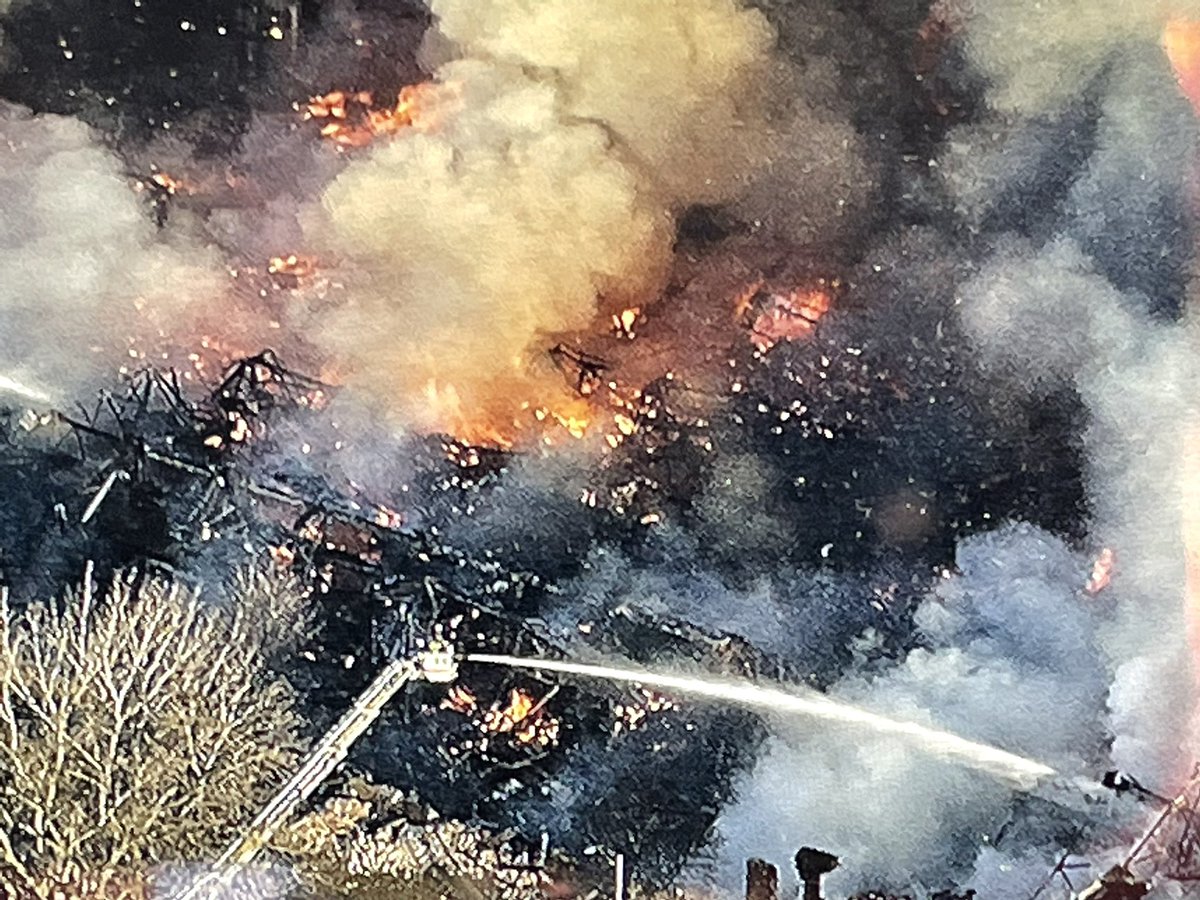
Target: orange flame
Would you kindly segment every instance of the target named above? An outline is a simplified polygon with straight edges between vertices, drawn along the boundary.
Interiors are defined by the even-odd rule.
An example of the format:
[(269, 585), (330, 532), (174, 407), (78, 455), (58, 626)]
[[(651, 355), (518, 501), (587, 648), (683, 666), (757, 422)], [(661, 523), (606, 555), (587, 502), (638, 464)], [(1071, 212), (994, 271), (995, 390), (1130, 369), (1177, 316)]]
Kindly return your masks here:
[(1200, 21), (1177, 19), (1170, 22), (1163, 31), (1162, 44), (1171, 63), (1181, 90), (1190, 101), (1195, 109), (1200, 113)]
[(735, 300), (735, 311), (738, 319), (749, 327), (751, 340), (758, 351), (764, 353), (781, 341), (789, 341), (804, 338), (812, 333), (818, 320), (830, 310), (831, 294), (823, 288), (774, 291), (767, 288), (763, 279), (748, 286)]
[[(591, 423), (592, 413), (590, 405), (585, 398), (552, 406), (539, 406), (532, 409), (534, 420), (539, 423), (545, 423), (557, 425), (571, 437), (578, 440), (584, 437)], [(553, 431), (543, 435), (543, 443), (550, 444), (555, 443)]]
[(619, 314), (612, 314), (613, 333), (620, 337), (631, 340), (636, 337), (635, 327), (640, 317), (642, 312), (640, 307), (633, 307), (622, 310)]
[(378, 137), (396, 133), (414, 124), (418, 111), (417, 103), (421, 86), (405, 86), (399, 93), (395, 105), (384, 108), (375, 108), (373, 94), (368, 91), (348, 92), (337, 90), (309, 99), (303, 110), (303, 119), (321, 121), (320, 135), (344, 147), (361, 147), (369, 144)]
[(470, 689), (459, 685), (454, 685), (449, 690), (447, 697), (442, 700), (440, 708), (447, 709), (463, 714), (469, 714), (475, 711), (477, 704), (477, 698)]
[(497, 703), (485, 715), (478, 725), (483, 732), (494, 734), (510, 734), (517, 743), (544, 748), (556, 745), (561, 724), (557, 718), (543, 714), (546, 704), (552, 694), (537, 703), (531, 695), (514, 688), (510, 693), (508, 705), (502, 709)]
[[(534, 699), (518, 689), (512, 689), (509, 704), (502, 714), (502, 721), (514, 725), (521, 722), (528, 717), (535, 705)], [(503, 727), (501, 730), (510, 730)]]
[(159, 171), (153, 174), (149, 180), (155, 185), (163, 189), (169, 194), (173, 195), (181, 191), (191, 192), (190, 187), (183, 181), (172, 176), (165, 172)]

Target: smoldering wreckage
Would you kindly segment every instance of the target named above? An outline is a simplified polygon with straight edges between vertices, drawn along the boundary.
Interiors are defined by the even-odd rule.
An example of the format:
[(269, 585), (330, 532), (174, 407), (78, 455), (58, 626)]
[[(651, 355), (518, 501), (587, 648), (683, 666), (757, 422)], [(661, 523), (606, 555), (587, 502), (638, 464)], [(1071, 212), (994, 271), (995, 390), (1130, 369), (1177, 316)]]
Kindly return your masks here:
[[(303, 584), (316, 626), (275, 668), (301, 696), (308, 754), (272, 783), (257, 816), (227, 823), (210, 859), (180, 860), (165, 847), (82, 871), (58, 859), (46, 896), (323, 896), (370, 882), (397, 896), (426, 883), (445, 897), (702, 896), (891, 898), (1187, 897), (1200, 876), (1193, 669), (1199, 538), (1190, 294), (1200, 9), (1187, 0), (1148, 5), (880, 0), (858, 4), (624, 0), (620, 15), (562, 4), (219, 3), (162, 20), (176, 40), (168, 74), (89, 57), (87, 33), (53, 25), (71, 3), (0, 2), (0, 91), (31, 108), (0, 107), (10, 228), (0, 233), (3, 422), (0, 569), (11, 619), (74, 584), (90, 599), (170, 581), (220, 597), (247, 564)], [(43, 823), (0, 842), (2, 884), (29, 886)], [(188, 55), (228, 54), (238, 101), (219, 91)], [(312, 847), (338, 850), (333, 881), (305, 883)], [(41, 727), (13, 695), (0, 672), (14, 730)], [(73, 63), (86, 90), (40, 77)], [(158, 27), (148, 3), (135, 28)]]

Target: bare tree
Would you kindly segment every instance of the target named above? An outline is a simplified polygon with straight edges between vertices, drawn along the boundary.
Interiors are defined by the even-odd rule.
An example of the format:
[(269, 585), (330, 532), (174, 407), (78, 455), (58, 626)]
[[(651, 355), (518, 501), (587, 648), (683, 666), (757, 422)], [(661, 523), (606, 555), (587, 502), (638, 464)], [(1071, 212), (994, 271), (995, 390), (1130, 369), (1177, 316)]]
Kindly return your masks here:
[(291, 628), (271, 615), (300, 615), (296, 587), (245, 575), (237, 602), (221, 606), (164, 581), (121, 577), (98, 604), (88, 590), (17, 612), (0, 596), (0, 896), (45, 896), (50, 885), (77, 882), (87, 871), (140, 869), (158, 861), (210, 858), (272, 793), (292, 769), (302, 747), (295, 693), (285, 680), (272, 675), (265, 660)]
[(322, 807), (290, 822), (275, 838), (272, 849), (291, 862), (301, 882), (298, 896), (305, 898), (369, 900), (404, 897), (408, 900), (435, 900), (446, 896), (464, 900), (538, 900), (544, 897), (545, 880), (540, 869), (516, 865), (506, 856), (503, 836), (458, 820), (442, 819), (416, 800), (384, 785), (376, 785), (361, 779), (350, 779), (342, 795), (329, 799)]

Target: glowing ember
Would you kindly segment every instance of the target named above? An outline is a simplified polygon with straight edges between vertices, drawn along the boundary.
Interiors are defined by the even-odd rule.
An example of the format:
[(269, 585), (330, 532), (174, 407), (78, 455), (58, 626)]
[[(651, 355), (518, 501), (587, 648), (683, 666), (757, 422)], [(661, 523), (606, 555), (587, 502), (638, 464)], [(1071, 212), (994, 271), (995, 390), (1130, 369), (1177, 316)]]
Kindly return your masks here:
[(226, 414), (223, 426), (218, 430), (206, 436), (203, 440), (204, 446), (214, 449), (228, 448), (232, 445), (244, 444), (250, 441), (254, 436), (254, 432), (249, 421), (240, 412), (232, 411)]
[[(591, 410), (587, 401), (582, 399), (568, 408), (556, 409), (548, 407), (537, 407), (532, 410), (535, 421), (542, 423), (552, 423), (559, 426), (575, 439), (582, 439), (588, 430), (591, 419)], [(546, 434), (543, 438), (543, 443), (554, 444), (552, 434)]]
[(288, 276), (295, 279), (311, 276), (316, 270), (316, 258), (291, 254), (283, 257), (277, 256), (270, 259), (268, 266), (268, 273), (274, 276)]
[(465, 715), (473, 713), (477, 707), (477, 697), (467, 688), (460, 685), (454, 685), (450, 689), (446, 698), (441, 701), (440, 708), (454, 711)]
[(677, 708), (675, 702), (660, 693), (644, 688), (639, 688), (634, 692), (636, 698), (633, 702), (618, 704), (613, 708), (613, 719), (612, 734), (617, 737), (622, 731), (632, 732), (645, 727), (649, 716)]
[(613, 332), (620, 337), (632, 340), (636, 337), (635, 328), (641, 314), (641, 307), (626, 308), (619, 314), (614, 314), (612, 318)]
[[(470, 741), (460, 747), (450, 749), (452, 756), (467, 750), (476, 750), (486, 754), (493, 735), (507, 735), (518, 745), (540, 749), (546, 749), (557, 745), (561, 727), (560, 719), (545, 713), (546, 705), (558, 691), (556, 687), (538, 702), (525, 691), (514, 689), (510, 692), (506, 706), (496, 702), (480, 717), (474, 719), (474, 725), (486, 736), (478, 741)], [(454, 685), (440, 704), (440, 708), (468, 716), (475, 716), (479, 708), (478, 699), (470, 689), (460, 685)]]
[(151, 183), (162, 189), (167, 193), (173, 195), (186, 188), (185, 184), (181, 180), (177, 179), (166, 173), (160, 171), (153, 174), (150, 179)]
[(484, 717), (484, 722), (487, 730), (504, 733), (512, 731), (516, 726), (527, 718), (535, 705), (534, 699), (518, 689), (512, 689), (507, 707), (500, 709), (495, 708)]
[(556, 421), (573, 437), (580, 440), (586, 432), (589, 423), (587, 417), (564, 416), (557, 414), (553, 414)]
[(557, 744), (560, 727), (559, 719), (544, 714), (545, 705), (553, 695), (553, 691), (538, 703), (530, 695), (518, 689), (512, 689), (507, 707), (502, 708), (496, 703), (479, 722), (480, 729), (485, 733), (500, 734), (511, 734), (516, 743), (542, 748), (553, 746)]
[(414, 124), (419, 86), (408, 86), (400, 91), (395, 105), (383, 108), (374, 108), (374, 96), (370, 91), (348, 92), (337, 90), (310, 99), (303, 109), (303, 119), (320, 121), (320, 135), (343, 147), (359, 147), (368, 145), (379, 136), (393, 134)]
[(1200, 21), (1194, 21), (1177, 19), (1168, 24), (1162, 35), (1162, 44), (1173, 68), (1181, 90), (1200, 114)]
[(403, 515), (399, 512), (383, 505), (377, 505), (373, 512), (373, 521), (382, 528), (393, 529), (400, 528), (403, 524)]
[(1110, 585), (1115, 568), (1115, 552), (1110, 548), (1105, 547), (1101, 550), (1094, 563), (1092, 572), (1085, 586), (1085, 591), (1089, 594), (1096, 595)]
[(781, 341), (789, 341), (806, 337), (812, 333), (818, 320), (830, 309), (831, 297), (826, 289), (799, 289), (783, 292), (768, 290), (760, 280), (752, 285), (737, 298), (735, 309), (738, 319), (750, 329), (752, 343), (760, 353), (764, 353)]
[(474, 468), (482, 464), (481, 449), (462, 442), (453, 441), (444, 443), (443, 448), (448, 460), (463, 468)]

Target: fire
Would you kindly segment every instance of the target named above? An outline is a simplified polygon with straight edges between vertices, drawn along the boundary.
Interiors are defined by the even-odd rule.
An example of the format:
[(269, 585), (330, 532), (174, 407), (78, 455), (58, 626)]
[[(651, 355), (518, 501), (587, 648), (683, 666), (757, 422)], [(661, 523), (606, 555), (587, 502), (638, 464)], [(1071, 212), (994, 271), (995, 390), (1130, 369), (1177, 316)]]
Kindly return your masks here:
[(172, 176), (165, 172), (157, 171), (152, 174), (149, 180), (152, 184), (163, 190), (168, 194), (173, 195), (182, 191), (191, 191), (185, 182)]
[(451, 753), (455, 755), (466, 750), (476, 750), (486, 753), (493, 737), (497, 735), (508, 735), (515, 744), (540, 750), (557, 746), (561, 727), (560, 720), (546, 712), (546, 706), (559, 690), (555, 687), (538, 702), (528, 693), (519, 689), (511, 689), (506, 704), (495, 702), (482, 716), (478, 716), (479, 708), (478, 698), (470, 689), (460, 685), (454, 685), (440, 703), (440, 708), (473, 717), (474, 725), (484, 736), (481, 740), (468, 742), (460, 747), (451, 749)]
[(535, 701), (531, 695), (515, 687), (510, 693), (507, 706), (503, 707), (495, 703), (478, 723), (481, 730), (488, 734), (511, 734), (514, 740), (519, 744), (541, 748), (557, 745), (560, 728), (559, 719), (544, 713), (545, 707), (556, 691), (552, 691), (540, 701)]
[(1173, 68), (1181, 90), (1200, 114), (1200, 21), (1177, 19), (1170, 22), (1164, 30), (1162, 37), (1162, 45)]
[(450, 689), (446, 698), (442, 700), (440, 708), (451, 710), (465, 715), (473, 713), (477, 707), (477, 698), (468, 688), (458, 685), (454, 685)]
[(375, 108), (373, 94), (368, 91), (349, 92), (337, 90), (309, 99), (303, 110), (303, 119), (321, 121), (320, 135), (343, 147), (360, 147), (368, 145), (377, 137), (396, 133), (414, 124), (418, 111), (417, 102), (421, 86), (407, 86), (399, 92), (395, 105), (383, 108)]
[[(576, 440), (582, 439), (586, 434), (591, 423), (592, 413), (590, 406), (585, 399), (581, 398), (577, 401), (557, 407), (539, 406), (533, 409), (533, 416), (536, 422), (555, 424)], [(553, 434), (546, 434), (542, 441), (547, 444), (554, 444)]]
[(642, 313), (640, 306), (624, 309), (621, 313), (612, 315), (612, 325), (613, 331), (617, 336), (631, 340), (636, 338), (635, 327)]
[(374, 507), (372, 518), (374, 523), (380, 527), (392, 530), (402, 527), (404, 522), (404, 518), (403, 514), (396, 510), (382, 504), (378, 504)]
[(274, 276), (286, 276), (297, 280), (310, 276), (316, 272), (316, 259), (313, 257), (290, 254), (288, 255), (271, 257), (268, 264), (268, 273)]
[(534, 698), (518, 689), (512, 689), (508, 706), (492, 721), (496, 723), (494, 730), (502, 732), (511, 731), (519, 723), (528, 717), (535, 705)]
[(678, 708), (675, 702), (660, 693), (644, 688), (640, 688), (635, 691), (636, 700), (616, 705), (613, 709), (613, 721), (612, 732), (613, 736), (619, 736), (622, 731), (632, 732), (644, 727), (649, 716)]
[(1110, 585), (1115, 568), (1116, 559), (1114, 550), (1106, 547), (1101, 550), (1094, 562), (1092, 572), (1085, 586), (1085, 590), (1088, 594), (1096, 595)]
[(806, 337), (811, 334), (820, 318), (829, 311), (831, 304), (831, 293), (823, 287), (812, 289), (794, 289), (786, 291), (775, 291), (767, 288), (764, 281), (760, 280), (750, 285), (735, 301), (735, 311), (738, 319), (750, 329), (752, 343), (760, 353), (764, 353), (781, 341), (790, 341)]

